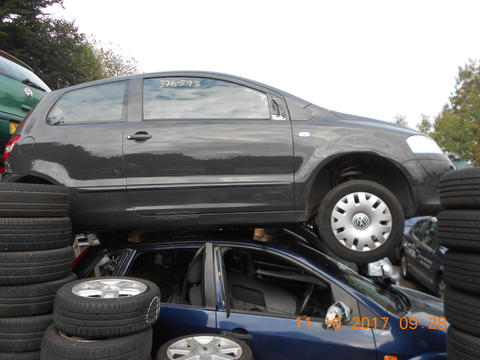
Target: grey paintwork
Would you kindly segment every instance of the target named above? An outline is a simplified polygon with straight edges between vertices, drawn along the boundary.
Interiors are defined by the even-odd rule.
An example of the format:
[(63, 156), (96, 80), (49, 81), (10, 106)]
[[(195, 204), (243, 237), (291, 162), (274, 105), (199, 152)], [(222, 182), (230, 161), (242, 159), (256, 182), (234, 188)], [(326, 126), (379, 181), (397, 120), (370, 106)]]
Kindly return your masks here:
[[(78, 230), (101, 230), (138, 227), (248, 223), (253, 224), (288, 223), (307, 221), (312, 213), (309, 203), (315, 183), (329, 180), (320, 178), (322, 169), (339, 157), (362, 154), (373, 156), (393, 166), (410, 188), (405, 199), (400, 199), (408, 216), (438, 209), (439, 203), (436, 188), (438, 175), (451, 168), (451, 163), (445, 155), (428, 155), (419, 157), (412, 153), (406, 143), (407, 137), (419, 132), (389, 123), (329, 111), (276, 89), (240, 78), (222, 74), (195, 72), (168, 72), (103, 80), (59, 90), (46, 95), (24, 124), (19, 141), (6, 164), (7, 173), (1, 181), (23, 181), (28, 176), (71, 187), (73, 201), (72, 218)], [(286, 116), (284, 120), (187, 120), (142, 121), (142, 78), (173, 76), (207, 77), (234, 82), (263, 92), (276, 101)], [(46, 115), (63, 93), (76, 89), (119, 80), (128, 80), (128, 104), (124, 122), (53, 126), (46, 123)], [(127, 136), (146, 131), (153, 137), (145, 141), (130, 141)]]

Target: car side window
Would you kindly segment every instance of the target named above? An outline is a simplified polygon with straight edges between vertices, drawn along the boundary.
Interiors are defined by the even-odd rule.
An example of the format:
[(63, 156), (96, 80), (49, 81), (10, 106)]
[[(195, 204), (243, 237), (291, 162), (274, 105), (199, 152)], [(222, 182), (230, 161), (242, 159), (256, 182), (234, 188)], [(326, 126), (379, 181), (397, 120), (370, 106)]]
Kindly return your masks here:
[(199, 306), (204, 306), (205, 303), (204, 298), (203, 281), (204, 275), (204, 247), (200, 248), (190, 248), (170, 249), (142, 252), (136, 255), (127, 272), (127, 276), (131, 276), (149, 280), (158, 285), (161, 291), (161, 301), (165, 303)]
[(65, 92), (50, 111), (47, 117), (47, 123), (50, 125), (60, 125), (92, 123), (120, 122), (125, 120), (126, 94), (127, 81), (120, 81), (116, 82), (97, 85)]
[(266, 93), (230, 82), (215, 79), (186, 77), (172, 77), (168, 78), (153, 78), (145, 79), (143, 85), (143, 120), (174, 119), (270, 119), (270, 112)]
[(229, 305), (232, 312), (247, 312), (255, 314), (285, 317), (308, 316), (314, 319), (324, 319), (328, 309), (333, 303), (333, 297), (330, 284), (287, 261), (277, 256), (254, 250), (233, 248), (226, 251), (223, 256), (225, 270), (227, 275), (226, 279)]

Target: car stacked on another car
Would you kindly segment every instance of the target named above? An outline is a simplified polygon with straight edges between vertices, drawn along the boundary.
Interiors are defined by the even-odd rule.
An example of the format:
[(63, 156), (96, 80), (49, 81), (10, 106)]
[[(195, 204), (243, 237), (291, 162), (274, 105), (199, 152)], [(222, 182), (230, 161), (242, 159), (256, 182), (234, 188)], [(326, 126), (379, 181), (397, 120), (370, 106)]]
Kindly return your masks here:
[[(75, 269), (78, 277), (103, 276), (133, 276), (149, 280), (157, 284), (161, 290), (162, 303), (159, 319), (154, 328), (154, 349), (176, 337), (197, 333), (223, 334), (246, 341), (251, 348), (256, 360), (329, 359), (344, 360), (348, 359), (369, 360), (388, 359), (445, 360), (446, 324), (443, 312), (443, 305), (439, 299), (417, 291), (386, 284), (376, 284), (310, 246), (308, 235), (301, 227), (280, 230), (270, 243), (251, 241), (252, 233), (238, 229), (184, 235), (168, 234), (152, 234), (151, 242), (135, 244), (98, 245), (85, 250)], [(328, 320), (336, 317), (340, 318), (336, 325)]]
[[(17, 127), (26, 115), (46, 93), (50, 91), (49, 87), (37, 76), (29, 66), (13, 56), (1, 50), (0, 51), (0, 153), (3, 153), (5, 146), (10, 138), (15, 132)], [(3, 160), (3, 156), (0, 159), (0, 173), (4, 171)]]
[(322, 239), (333, 252), (345, 259), (359, 263), (366, 263), (386, 257), (400, 242), (405, 218), (437, 211), (440, 207), (436, 188), (439, 176), (454, 166), (432, 139), (417, 131), (393, 124), (327, 110), (279, 90), (250, 80), (224, 74), (200, 72), (170, 72), (137, 75), (103, 80), (55, 91), (45, 96), (12, 139), (6, 152), (6, 172), (1, 181), (61, 184), (70, 188), (72, 197), (72, 220), (77, 233), (86, 231), (97, 232), (101, 241), (112, 236), (137, 229), (240, 224), (263, 225), (310, 222), (315, 224)]

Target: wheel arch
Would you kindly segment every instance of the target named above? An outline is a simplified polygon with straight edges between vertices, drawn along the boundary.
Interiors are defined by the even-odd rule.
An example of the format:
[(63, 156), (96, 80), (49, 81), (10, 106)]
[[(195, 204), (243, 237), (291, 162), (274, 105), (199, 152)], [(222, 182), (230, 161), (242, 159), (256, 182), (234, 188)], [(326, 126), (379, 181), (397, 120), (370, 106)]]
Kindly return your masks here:
[(14, 174), (11, 176), (7, 176), (3, 181), (15, 183), (25, 183), (38, 184), (57, 185), (61, 185), (50, 177), (42, 174), (43, 175), (35, 174)]
[(326, 194), (334, 187), (349, 180), (360, 179), (375, 181), (390, 190), (398, 199), (407, 218), (414, 213), (415, 203), (411, 187), (411, 181), (410, 176), (407, 171), (400, 163), (373, 152), (349, 152), (335, 155), (324, 160), (315, 170), (308, 193), (307, 204), (307, 210), (310, 217), (315, 214), (320, 203)]

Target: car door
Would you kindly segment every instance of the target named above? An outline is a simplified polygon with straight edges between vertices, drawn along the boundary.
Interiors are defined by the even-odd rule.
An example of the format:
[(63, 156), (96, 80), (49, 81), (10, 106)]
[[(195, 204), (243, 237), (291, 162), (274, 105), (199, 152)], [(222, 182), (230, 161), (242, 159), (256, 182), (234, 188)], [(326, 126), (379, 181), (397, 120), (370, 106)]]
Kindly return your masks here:
[[(81, 221), (86, 225), (92, 222), (99, 223), (98, 214), (110, 215), (115, 212), (114, 218), (118, 216), (119, 209), (127, 209), (126, 183), (123, 165), (122, 140), (123, 130), (127, 114), (128, 80), (103, 83), (68, 90), (59, 97), (48, 113), (46, 121), (39, 119), (33, 123), (35, 138), (29, 140), (35, 143), (35, 159), (32, 170), (51, 176), (53, 181), (78, 190), (72, 193), (72, 219)], [(92, 216), (92, 209), (96, 210)]]
[(432, 289), (435, 279), (432, 266), (433, 262), (434, 250), (431, 246), (435, 236), (436, 223), (430, 217), (419, 222), (418, 225), (414, 229), (414, 236), (416, 240), (415, 244), (414, 270), (416, 278), (426, 286)]
[(150, 77), (137, 84), (136, 92), (143, 95), (143, 106), (139, 107), (135, 118), (129, 120), (124, 138), (124, 148), (128, 195), (131, 209), (140, 215), (155, 216), (165, 214), (220, 213), (293, 210), (293, 149), (291, 127), (283, 98), (262, 88), (240, 81), (205, 75), (176, 75), (165, 77)]
[[(228, 288), (227, 270), (222, 262), (224, 254), (226, 248), (217, 247), (215, 251), (217, 288), (219, 301), (217, 305), (217, 327), (220, 332), (246, 341), (252, 349), (256, 360), (270, 360), (321, 359), (351, 360), (354, 353), (357, 360), (376, 360), (377, 353), (373, 335), (372, 329), (352, 329), (353, 323), (346, 323), (336, 330), (326, 328), (324, 319), (294, 315), (286, 316), (270, 313), (266, 311), (259, 312), (237, 310), (231, 306), (231, 294)], [(339, 300), (346, 302), (352, 309), (352, 317), (359, 316), (358, 304), (356, 300), (336, 285), (332, 285), (332, 294), (334, 301)], [(292, 262), (291, 266), (297, 266)]]
[[(129, 263), (125, 266), (124, 275), (142, 278), (154, 282), (160, 289), (162, 302), (159, 317), (153, 328), (154, 332), (154, 348), (158, 348), (164, 343), (174, 338), (195, 333), (216, 332), (216, 317), (214, 301), (212, 248), (210, 244), (200, 245), (178, 244), (136, 250)], [(174, 285), (167, 275), (181, 260), (174, 258), (169, 258), (168, 254), (174, 251), (191, 251), (193, 255), (193, 262), (198, 262), (199, 266), (194, 267), (199, 276), (197, 286), (201, 287), (203, 298), (201, 303), (192, 304), (182, 294), (190, 285), (183, 281), (179, 284)], [(192, 264), (185, 268), (186, 272), (180, 271), (179, 274), (184, 274), (186, 278), (190, 277), (189, 271), (192, 271)]]

